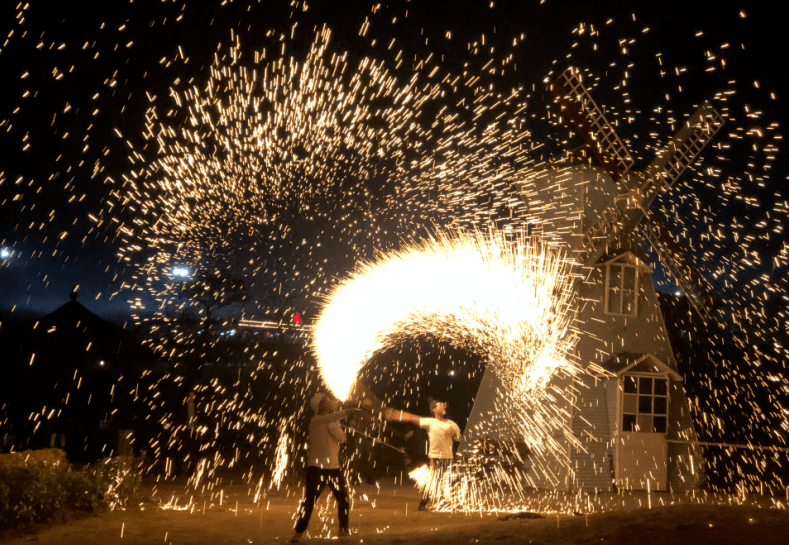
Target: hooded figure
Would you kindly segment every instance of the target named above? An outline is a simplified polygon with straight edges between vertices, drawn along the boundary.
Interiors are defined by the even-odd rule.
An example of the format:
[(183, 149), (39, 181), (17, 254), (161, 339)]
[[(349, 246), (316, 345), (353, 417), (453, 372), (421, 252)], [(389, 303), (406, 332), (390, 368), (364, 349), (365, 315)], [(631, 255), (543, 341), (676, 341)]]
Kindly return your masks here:
[(317, 394), (311, 398), (309, 405), (315, 414), (309, 422), (308, 459), (304, 496), (300, 505), (294, 535), (290, 542), (298, 542), (308, 526), (315, 502), (320, 495), (324, 487), (328, 485), (337, 501), (340, 535), (349, 535), (349, 498), (347, 484), (339, 463), (339, 445), (347, 439), (340, 425), (340, 421), (351, 415), (353, 410), (338, 411), (338, 401), (322, 394)]

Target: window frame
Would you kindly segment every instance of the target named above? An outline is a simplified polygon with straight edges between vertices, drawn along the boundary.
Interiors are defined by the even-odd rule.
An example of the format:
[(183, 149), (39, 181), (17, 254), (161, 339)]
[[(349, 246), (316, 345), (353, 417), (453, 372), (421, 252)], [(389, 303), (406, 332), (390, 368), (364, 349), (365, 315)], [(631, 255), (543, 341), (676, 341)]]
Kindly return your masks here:
[[(670, 404), (671, 378), (666, 374), (644, 373), (625, 373), (620, 376), (621, 382), (621, 399), (618, 423), (622, 433), (654, 433), (664, 435), (668, 435)], [(639, 411), (640, 400), (647, 395), (651, 397), (651, 410), (648, 414)], [(641, 393), (641, 381), (645, 377), (653, 380), (650, 393)], [(664, 417), (666, 422), (665, 431), (654, 431), (655, 417)], [(655, 392), (655, 379), (665, 381), (665, 395), (660, 395)], [(626, 392), (625, 384), (628, 378), (633, 378), (636, 382), (636, 393)], [(655, 398), (665, 399), (665, 412), (655, 413)], [(640, 429), (625, 429), (625, 416), (635, 416), (635, 425)], [(651, 424), (647, 430), (641, 428), (638, 424), (638, 419), (643, 416), (649, 417)], [(634, 396), (635, 406), (634, 410), (625, 410), (626, 396)]]
[[(629, 263), (623, 260), (619, 261), (615, 260), (606, 264), (605, 270), (604, 293), (604, 313), (607, 315), (631, 317), (637, 317), (639, 313), (640, 287), (640, 275), (642, 267), (641, 265)], [(625, 269), (632, 269), (634, 276), (634, 284), (632, 289), (625, 290)], [(611, 286), (611, 266), (621, 267), (619, 278), (619, 286)], [(617, 290), (619, 295), (619, 311), (610, 310), (611, 295), (613, 290)], [(632, 313), (624, 312), (626, 307), (625, 298), (626, 293), (631, 294), (629, 300), (632, 300)]]

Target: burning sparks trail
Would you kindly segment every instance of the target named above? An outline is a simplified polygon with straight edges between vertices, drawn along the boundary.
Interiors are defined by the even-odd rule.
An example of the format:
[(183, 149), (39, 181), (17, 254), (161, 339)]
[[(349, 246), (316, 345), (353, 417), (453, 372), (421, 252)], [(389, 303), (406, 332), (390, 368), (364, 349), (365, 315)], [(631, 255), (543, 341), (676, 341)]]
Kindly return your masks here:
[[(670, 455), (700, 466), (712, 489), (785, 493), (789, 406), (787, 305), (789, 257), (785, 236), (789, 215), (777, 95), (764, 83), (744, 75), (751, 46), (697, 32), (688, 51), (654, 49), (683, 33), (657, 15), (597, 13), (571, 30), (552, 64), (522, 28), (495, 26), (478, 34), (434, 30), (446, 22), (430, 13), (428, 26), (414, 21), (418, 2), (367, 6), (350, 42), (339, 25), (325, 24), (304, 1), (282, 2), (284, 24), (268, 30), (251, 25), (277, 10), (274, 4), (237, 0), (215, 8), (239, 21), (204, 38), (196, 29), (215, 28), (212, 8), (195, 15), (185, 2), (127, 3), (110, 17), (104, 7), (76, 23), (68, 6), (56, 32), (41, 21), (44, 2), (20, 2), (0, 24), (0, 65), (18, 102), (6, 101), (0, 113), (0, 134), (5, 152), (0, 170), (0, 279), (12, 313), (59, 281), (53, 278), (95, 249), (109, 278), (96, 301), (128, 299), (133, 322), (159, 362), (114, 375), (105, 391), (91, 390), (92, 370), (82, 367), (52, 379), (52, 399), (38, 405), (1, 403), (0, 422), (21, 421), (18, 435), (42, 433), (78, 411), (106, 413), (102, 426), (137, 413), (135, 449), (149, 451), (148, 469), (170, 478), (188, 470), (190, 487), (215, 489), (221, 470), (247, 463), (271, 469), (256, 481), (255, 502), (271, 489), (291, 485), (303, 446), (304, 400), (318, 388), (319, 378), (342, 399), (375, 356), (425, 336), (477, 355), (487, 364), (482, 385), (497, 393), (493, 404), (468, 423), (458, 462), (443, 476), (420, 468), (411, 476), (446, 509), (493, 510), (526, 501), (526, 488), (559, 488), (584, 468), (610, 487), (612, 464), (594, 445), (615, 453), (625, 420), (637, 431), (666, 429), (672, 447), (695, 448)], [(664, 274), (665, 264), (633, 245), (625, 264), (662, 291), (663, 314), (633, 315), (616, 289), (621, 313), (603, 328), (609, 307), (584, 322), (577, 316), (607, 299), (578, 297), (578, 288), (623, 256), (606, 255), (596, 264), (571, 268), (571, 252), (546, 243), (577, 235), (598, 211), (601, 189), (576, 173), (591, 166), (593, 150), (549, 87), (567, 66), (573, 66), (642, 171), (646, 158), (663, 150), (697, 101), (708, 99), (725, 124), (683, 176), (657, 193), (652, 209), (702, 276), (715, 301), (705, 322)], [(666, 377), (602, 394), (597, 381), (612, 379), (623, 351), (623, 329), (639, 320), (645, 329), (665, 321), (671, 348), (646, 363), (680, 383), (690, 403), (681, 406)], [(35, 339), (16, 354), (22, 379), (2, 384), (16, 398), (18, 383), (38, 384), (48, 356), (38, 345), (58, 334), (57, 327), (35, 323)], [(622, 412), (571, 428), (572, 414), (606, 404)], [(198, 421), (189, 442), (183, 416), (187, 391), (196, 390)], [(431, 392), (422, 374), (396, 394), (414, 404)], [(576, 350), (582, 336), (597, 342), (592, 356), (581, 358)], [(99, 343), (87, 342), (73, 350), (90, 363)], [(616, 192), (615, 201), (631, 207), (639, 191)], [(660, 411), (668, 404), (686, 420), (681, 423)], [(642, 296), (621, 277), (620, 291)], [(483, 2), (496, 19), (501, 3)], [(387, 367), (373, 379), (403, 372)], [(694, 468), (686, 485), (700, 484)]]
[[(455, 236), (444, 234), (379, 257), (376, 261), (362, 264), (350, 278), (337, 285), (327, 296), (314, 330), (314, 347), (320, 372), (326, 384), (341, 399), (345, 399), (360, 368), (376, 353), (409, 336), (433, 336), (482, 355), (492, 364), (512, 397), (521, 399), (543, 389), (558, 370), (570, 371), (576, 368), (566, 360), (575, 340), (569, 328), (572, 323), (572, 263), (534, 240), (506, 236), (502, 233), (480, 234), (459, 233)], [(368, 317), (360, 323), (358, 316)]]
[[(561, 413), (569, 401), (555, 384), (570, 384), (581, 369), (571, 355), (578, 337), (574, 322), (573, 262), (535, 239), (518, 238), (498, 232), (444, 234), (379, 257), (376, 261), (362, 264), (356, 272), (329, 293), (314, 328), (314, 348), (319, 369), (326, 385), (341, 399), (345, 399), (360, 369), (374, 355), (410, 337), (433, 337), (481, 355), (502, 385), (497, 401), (497, 412), (465, 433), (467, 442), (483, 441), (491, 435), (512, 445), (525, 444), (536, 460), (567, 458), (562, 445), (554, 439), (562, 436), (577, 448), (582, 448)], [(431, 488), (435, 497), (451, 477), (427, 471), (427, 475), (416, 473), (422, 488)], [(496, 487), (466, 478), (461, 483), (487, 491)], [(490, 469), (484, 476), (501, 482), (500, 468)], [(468, 498), (475, 494), (469, 490), (456, 493)], [(465, 502), (465, 507), (474, 510), (478, 503)], [(554, 385), (550, 395), (547, 388), (552, 380)], [(360, 323), (358, 316), (368, 317)]]
[(284, 420), (279, 429), (279, 436), (274, 457), (272, 476), (271, 474), (270, 486), (276, 486), (278, 490), (288, 472), (289, 461), (289, 445), (291, 438), (288, 432), (290, 420)]
[[(183, 276), (212, 267), (220, 272), (229, 268), (252, 281), (291, 266), (296, 274), (283, 278), (291, 294), (305, 277), (326, 284), (323, 257), (339, 243), (351, 244), (353, 257), (369, 253), (373, 242), (378, 248), (391, 244), (389, 231), (412, 234), (432, 221), (485, 224), (499, 208), (509, 216), (523, 204), (505, 184), (490, 193), (490, 183), (515, 173), (512, 162), (531, 163), (524, 151), (528, 132), (508, 122), (492, 123), (482, 131), (458, 116), (469, 111), (464, 96), (473, 92), (476, 116), (499, 114), (522, 107), (517, 89), (504, 97), (471, 85), (465, 88), (447, 80), (433, 82), (419, 69), (407, 82), (401, 82), (380, 62), (364, 57), (354, 72), (350, 67), (345, 54), (332, 46), (327, 28), (318, 33), (303, 61), (286, 57), (269, 62), (265, 51), (254, 53), (255, 63), (245, 65), (239, 42), (230, 47), (229, 62), (218, 56), (205, 86), (169, 90), (177, 108), (164, 115), (154, 106), (148, 112), (145, 139), (158, 145), (156, 158), (134, 150), (129, 158), (136, 167), (125, 177), (113, 208), (133, 200), (137, 213), (119, 230), (128, 241), (119, 258), (131, 260), (142, 244), (154, 252), (140, 267), (140, 290), (147, 290), (162, 311), (179, 304)], [(433, 121), (424, 118), (424, 108), (449, 92), (455, 94), (458, 106), (442, 109)], [(468, 209), (467, 204), (483, 197), (490, 205)], [(248, 259), (231, 256), (241, 244)], [(293, 262), (282, 261), (285, 253), (291, 253)], [(493, 156), (479, 162), (481, 153)]]

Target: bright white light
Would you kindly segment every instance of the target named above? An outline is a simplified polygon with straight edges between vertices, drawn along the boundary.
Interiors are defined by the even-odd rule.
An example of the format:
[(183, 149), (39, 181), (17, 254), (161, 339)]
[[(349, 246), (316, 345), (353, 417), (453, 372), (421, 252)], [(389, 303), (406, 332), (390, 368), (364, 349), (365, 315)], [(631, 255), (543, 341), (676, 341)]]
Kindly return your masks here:
[(404, 337), (430, 335), (479, 352), (488, 359), (513, 396), (544, 386), (558, 368), (564, 366), (570, 320), (569, 301), (572, 296), (571, 263), (533, 240), (508, 241), (503, 234), (460, 233), (454, 236), (444, 235), (383, 256), (375, 263), (363, 263), (351, 277), (334, 288), (327, 297), (314, 331), (313, 346), (324, 382), (340, 400), (346, 398), (359, 370), (374, 354), (387, 348)]
[(174, 267), (173, 270), (173, 274), (174, 276), (183, 277), (188, 277), (190, 274), (189, 269), (185, 267)]
[(571, 358), (579, 335), (574, 326), (574, 282), (576, 278), (571, 260), (535, 239), (510, 239), (504, 233), (452, 233), (382, 255), (378, 261), (361, 264), (355, 273), (328, 293), (314, 327), (313, 348), (323, 380), (336, 397), (346, 399), (361, 368), (376, 354), (411, 338), (432, 337), (481, 355), (503, 388), (497, 388), (496, 411), (464, 431), (464, 441), (485, 436), (486, 429), (498, 429), (497, 434), (528, 445), (538, 460), (557, 459), (569, 464), (568, 449), (552, 437), (563, 437), (574, 448), (584, 448), (571, 429), (563, 409), (577, 390), (567, 387), (583, 369)]
[(10, 257), (11, 256), (11, 252), (10, 250), (6, 248), (2, 248), (1, 250), (0, 248), (0, 258), (1, 258), (5, 259)]
[(680, 290), (676, 290), (678, 291), (675, 291), (675, 296), (679, 297), (680, 295), (681, 297), (682, 293)]

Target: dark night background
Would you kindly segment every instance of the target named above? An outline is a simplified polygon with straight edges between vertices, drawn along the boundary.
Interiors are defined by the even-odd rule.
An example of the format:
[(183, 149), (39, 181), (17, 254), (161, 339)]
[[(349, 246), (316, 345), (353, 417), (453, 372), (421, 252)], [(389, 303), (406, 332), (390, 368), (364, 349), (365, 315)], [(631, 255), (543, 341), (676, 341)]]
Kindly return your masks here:
[[(128, 3), (84, 2), (43, 7), (33, 2), (27, 11), (15, 10), (14, 2), (4, 3), (1, 19), (11, 35), (0, 55), (5, 82), (0, 112), (1, 186), (0, 244), (12, 250), (14, 257), (0, 268), (3, 312), (38, 313), (51, 311), (63, 304), (75, 285), (80, 285), (81, 301), (103, 316), (126, 322), (128, 292), (121, 288), (134, 269), (117, 264), (115, 235), (110, 228), (94, 229), (88, 214), (97, 214), (107, 196), (106, 178), (118, 179), (128, 170), (127, 148), (114, 129), (138, 144), (149, 93), (159, 103), (169, 101), (167, 89), (175, 78), (204, 78), (218, 44), (228, 44), (231, 30), (239, 35), (244, 46), (254, 49), (271, 43), (264, 35), (269, 28), (288, 35), (293, 10), (286, 2), (238, 3), (177, 3), (140, 0)], [(630, 92), (636, 106), (658, 104), (663, 91), (676, 84), (656, 81), (655, 52), (661, 52), (668, 72), (674, 65), (688, 67), (688, 74), (675, 79), (685, 90), (672, 96), (672, 107), (680, 114), (691, 110), (693, 104), (737, 80), (738, 98), (765, 112), (763, 117), (783, 122), (783, 79), (776, 64), (781, 27), (767, 3), (747, 6), (747, 19), (738, 17), (742, 5), (716, 2), (610, 3), (564, 2), (494, 2), (433, 2), (386, 2), (371, 19), (373, 28), (364, 39), (357, 32), (370, 8), (365, 2), (343, 3), (343, 10), (329, 2), (310, 2), (307, 12), (297, 12), (297, 33), (287, 52), (297, 55), (310, 43), (313, 27), (325, 23), (333, 30), (337, 48), (361, 55), (389, 57), (383, 46), (397, 35), (398, 45), (411, 55), (440, 54), (447, 71), (460, 70), (465, 62), (485, 64), (491, 54), (469, 55), (464, 44), (485, 38), (497, 59), (513, 52), (516, 65), (494, 83), (499, 86), (538, 86), (547, 73), (573, 62), (619, 79), (623, 70), (630, 70)], [(701, 78), (690, 74), (704, 68), (704, 51), (718, 49), (722, 43), (730, 43), (727, 69)], [(603, 86), (595, 91), (598, 101), (616, 110), (622, 107), (621, 98)], [(599, 40), (570, 33), (582, 22), (602, 27), (604, 34)], [(620, 54), (615, 37), (638, 38), (627, 57)], [(771, 185), (783, 185), (779, 167), (773, 169)], [(511, 40), (523, 34), (526, 39), (514, 48)], [(600, 42), (597, 52), (587, 51), (592, 41)], [(179, 47), (190, 60), (179, 63)], [(12, 24), (21, 12), (25, 24)], [(449, 46), (443, 34), (454, 31)], [(770, 91), (777, 92), (777, 101), (768, 98)], [(610, 18), (615, 30), (605, 28)]]

